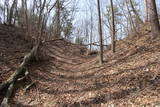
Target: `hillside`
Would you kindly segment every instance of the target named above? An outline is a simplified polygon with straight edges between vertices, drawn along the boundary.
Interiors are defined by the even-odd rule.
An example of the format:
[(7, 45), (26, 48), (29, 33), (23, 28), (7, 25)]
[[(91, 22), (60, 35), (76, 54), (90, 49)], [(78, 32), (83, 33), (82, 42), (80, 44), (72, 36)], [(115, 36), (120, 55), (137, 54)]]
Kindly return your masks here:
[(16, 70), (17, 68), (17, 67), (22, 60), (22, 59), (26, 53), (28, 53), (30, 51), (31, 47), (30, 43), (24, 39), (24, 37), (23, 30), (22, 30), (18, 28), (13, 27), (4, 25), (0, 25), (0, 81), (1, 81), (5, 78), (9, 76), (8, 74), (10, 74)]
[[(98, 57), (94, 56), (90, 56), (86, 54), (87, 50), (85, 47), (80, 46), (67, 42), (63, 40), (50, 41), (43, 44), (42, 49), (46, 56), (45, 57), (46, 59), (40, 62), (31, 64), (28, 69), (30, 76), (22, 82), (18, 82), (15, 90), (11, 100), (11, 104), (15, 107), (83, 107), (107, 107), (111, 106), (120, 107), (130, 107), (151, 106), (160, 105), (160, 60), (160, 37), (158, 34), (154, 39), (151, 35), (149, 31), (145, 29), (147, 25), (144, 25), (143, 29), (142, 29), (137, 33), (117, 42), (116, 45), (116, 53), (114, 54), (110, 51), (105, 51), (104, 54), (105, 62), (103, 65), (99, 65), (98, 61)], [(22, 38), (23, 33), (21, 29), (0, 25), (0, 83), (10, 76), (16, 69), (25, 54), (31, 50), (31, 44)], [(26, 86), (32, 83), (35, 83), (29, 90), (25, 91)], [(3, 93), (2, 91), (0, 98), (2, 100)]]

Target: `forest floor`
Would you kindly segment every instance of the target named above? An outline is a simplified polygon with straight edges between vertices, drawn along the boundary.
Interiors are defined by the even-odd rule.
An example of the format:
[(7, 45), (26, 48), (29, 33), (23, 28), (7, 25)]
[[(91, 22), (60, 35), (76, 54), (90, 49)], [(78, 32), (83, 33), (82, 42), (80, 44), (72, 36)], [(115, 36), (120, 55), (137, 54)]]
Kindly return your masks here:
[[(43, 61), (36, 63), (31, 64), (28, 70), (30, 75), (25, 81), (16, 83), (16, 88), (10, 102), (13, 107), (159, 107), (160, 105), (160, 41), (160, 36), (158, 35), (153, 38), (150, 32), (143, 27), (137, 34), (131, 35), (126, 38), (122, 40), (117, 41), (116, 46), (116, 53), (114, 54), (110, 51), (105, 51), (104, 56), (105, 60), (103, 65), (99, 65), (98, 59), (98, 55), (87, 55), (86, 52), (87, 50), (83, 47), (61, 40), (53, 41), (45, 43), (43, 47), (45, 51), (47, 59)], [(23, 34), (21, 30), (17, 28), (0, 25), (0, 83), (7, 79), (16, 69), (22, 60), (24, 55), (31, 50), (30, 44), (23, 39)], [(25, 91), (26, 86), (33, 82), (35, 83), (29, 90)], [(4, 96), (4, 92), (0, 92), (0, 102)]]

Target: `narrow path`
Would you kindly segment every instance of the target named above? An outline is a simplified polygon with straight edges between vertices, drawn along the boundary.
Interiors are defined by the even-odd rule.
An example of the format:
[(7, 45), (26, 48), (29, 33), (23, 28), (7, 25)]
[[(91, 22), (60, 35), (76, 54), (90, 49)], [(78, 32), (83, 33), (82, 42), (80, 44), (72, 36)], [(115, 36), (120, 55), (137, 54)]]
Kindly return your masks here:
[[(80, 46), (66, 42), (61, 40), (53, 42), (49, 42), (42, 47), (46, 56), (44, 61), (31, 65), (29, 69), (30, 75), (26, 80), (17, 84), (17, 89), (15, 89), (15, 93), (11, 101), (12, 105), (16, 107), (80, 107), (106, 107), (110, 106), (123, 107), (130, 107), (137, 106), (135, 107), (148, 106), (152, 106), (158, 104), (160, 101), (160, 71), (160, 42), (159, 44), (160, 38), (156, 38), (152, 42), (149, 37), (150, 34), (146, 33), (144, 36), (140, 34), (136, 36), (127, 38), (121, 41), (117, 42), (117, 51), (114, 55), (109, 51), (104, 52), (105, 63), (103, 65), (99, 65), (97, 57), (93, 56), (89, 56), (85, 54), (86, 49)], [(8, 73), (0, 73), (0, 83), (4, 80), (9, 77), (9, 74), (12, 74), (15, 70), (25, 54), (30, 50), (30, 46), (27, 41), (23, 40), (20, 34), (16, 34), (17, 29), (4, 26), (0, 28), (0, 39), (0, 43), (0, 71), (3, 70)], [(36, 82), (26, 93), (25, 90), (26, 86), (32, 82)], [(0, 95), (0, 99), (2, 99), (2, 95)]]
[[(131, 51), (128, 52), (127, 49), (122, 51), (117, 52), (115, 55), (108, 55), (107, 51), (105, 58), (109, 60), (100, 66), (96, 57), (89, 58), (86, 56), (80, 54), (81, 48), (74, 45), (68, 44), (68, 45), (61, 41), (61, 42), (54, 43), (58, 45), (49, 44), (47, 49), (50, 49), (46, 52), (50, 55), (50, 60), (45, 62), (42, 64), (40, 63), (32, 66), (30, 69), (32, 81), (37, 81), (36, 87), (28, 91), (27, 95), (18, 96), (15, 100), (20, 102), (18, 104), (28, 105), (35, 106), (54, 107), (61, 107), (65, 106), (69, 107), (86, 106), (97, 107), (102, 106), (106, 107), (106, 105), (112, 104), (122, 107), (119, 105), (123, 104), (127, 107), (131, 104), (138, 106), (141, 104), (146, 104), (148, 101), (152, 104), (159, 101), (160, 91), (159, 89), (160, 85), (156, 83), (160, 82), (160, 73), (157, 72), (160, 62), (160, 56), (159, 58), (160, 50), (160, 44), (155, 43), (156, 47), (153, 48), (149, 45), (145, 47), (144, 46), (136, 47), (138, 48), (130, 47)], [(20, 90), (16, 92), (18, 95), (24, 91)], [(150, 99), (149, 95), (153, 97), (154, 101)], [(143, 50), (139, 49), (142, 47), (145, 49)]]

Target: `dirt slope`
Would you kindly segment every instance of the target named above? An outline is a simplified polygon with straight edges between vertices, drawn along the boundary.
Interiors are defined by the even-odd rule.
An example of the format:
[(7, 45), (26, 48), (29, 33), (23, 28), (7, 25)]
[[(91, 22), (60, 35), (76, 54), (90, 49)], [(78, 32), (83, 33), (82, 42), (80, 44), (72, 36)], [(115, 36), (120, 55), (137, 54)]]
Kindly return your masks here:
[[(18, 28), (4, 25), (0, 25), (0, 83), (8, 78), (16, 70), (18, 65), (19, 65), (23, 58), (26, 53), (30, 51), (31, 47), (30, 43), (25, 40), (24, 39), (24, 31)], [(1, 102), (3, 94), (2, 93), (4, 92), (0, 92), (0, 102)]]
[(5, 75), (6, 76), (10, 76), (7, 74), (12, 74), (10, 73), (14, 72), (18, 65), (21, 61), (26, 53), (29, 51), (30, 51), (31, 47), (30, 42), (29, 44), (26, 40), (25, 42), (23, 35), (24, 36), (22, 32), (24, 32), (20, 29), (15, 27), (11, 27), (4, 25), (0, 25), (0, 82), (4, 79), (6, 79)]
[[(103, 65), (98, 65), (98, 58), (85, 55), (85, 48), (66, 42), (62, 40), (49, 42), (44, 45), (43, 48), (47, 54), (48, 60), (41, 62), (33, 64), (29, 67), (30, 77), (25, 81), (27, 82), (19, 83), (18, 89), (16, 89), (11, 102), (15, 107), (19, 106), (44, 107), (109, 107), (132, 107), (147, 106), (151, 107), (160, 104), (160, 42), (160, 38), (158, 34), (156, 38), (151, 38), (150, 32), (145, 29), (141, 29), (140, 33), (128, 37), (123, 40), (117, 42), (117, 52), (113, 55), (110, 51), (106, 51), (104, 55), (105, 61)], [(34, 86), (30, 87), (32, 88), (26, 92), (24, 90), (27, 85), (32, 82), (36, 82)]]

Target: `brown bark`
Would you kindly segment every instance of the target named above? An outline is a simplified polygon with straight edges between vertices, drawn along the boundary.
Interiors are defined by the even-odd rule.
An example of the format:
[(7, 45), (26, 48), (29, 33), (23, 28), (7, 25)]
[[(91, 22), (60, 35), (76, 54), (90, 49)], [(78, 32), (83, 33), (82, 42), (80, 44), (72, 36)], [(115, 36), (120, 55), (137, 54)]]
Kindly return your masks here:
[(56, 4), (57, 2), (56, 7), (56, 26), (55, 37), (58, 38), (61, 36), (61, 27), (60, 22), (61, 24), (60, 19), (60, 11), (61, 5), (60, 7), (61, 3), (60, 5), (60, 0), (57, 0)]
[[(91, 23), (90, 21), (91, 24), (90, 29), (91, 27), (90, 38), (90, 43), (92, 43), (93, 31), (93, 17), (92, 13), (93, 14), (91, 9)], [(92, 45), (90, 45), (90, 50), (92, 50)]]
[(111, 6), (112, 20), (112, 52), (115, 53), (115, 26), (114, 13), (113, 1), (111, 0), (110, 0)]
[(44, 0), (42, 6), (41, 5), (39, 14), (38, 23), (38, 31), (37, 42), (38, 44), (41, 40), (42, 32), (43, 21), (42, 23), (43, 19), (43, 12), (45, 7), (46, 1), (47, 0)]
[(155, 0), (147, 0), (148, 10), (149, 15), (149, 19), (151, 26), (151, 31), (153, 35), (155, 35), (160, 32), (160, 27), (158, 17), (156, 4)]
[(26, 32), (25, 39), (26, 40), (27, 40), (29, 35), (30, 35), (29, 21), (28, 18), (28, 14), (27, 10), (28, 12), (27, 1), (25, 0), (21, 0), (22, 5), (21, 3), (22, 6), (21, 9), (22, 7), (22, 12), (21, 21), (21, 25), (23, 29), (24, 27), (26, 31), (25, 34)]
[(103, 62), (103, 44), (102, 31), (101, 17), (100, 1), (98, 0), (97, 1), (98, 14), (99, 20), (99, 32), (100, 46), (100, 58), (99, 61), (101, 65)]
[(144, 0), (144, 5), (146, 14), (145, 15), (145, 22), (148, 22), (149, 20), (149, 19), (148, 6), (147, 0)]
[(10, 26), (12, 24), (12, 20), (15, 8), (17, 4), (17, 0), (14, 0), (10, 10), (9, 16), (8, 23)]

